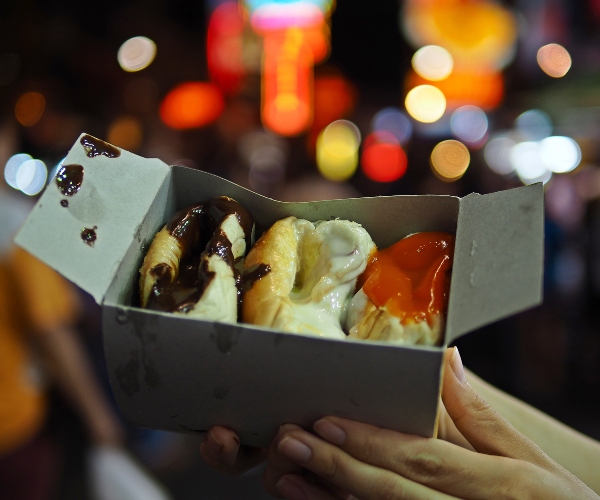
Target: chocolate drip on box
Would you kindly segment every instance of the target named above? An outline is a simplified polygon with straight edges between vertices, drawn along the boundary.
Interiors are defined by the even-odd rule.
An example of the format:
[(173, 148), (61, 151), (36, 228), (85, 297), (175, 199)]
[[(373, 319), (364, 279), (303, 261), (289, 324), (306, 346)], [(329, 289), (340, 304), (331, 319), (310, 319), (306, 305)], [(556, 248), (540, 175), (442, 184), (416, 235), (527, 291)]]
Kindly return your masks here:
[(84, 135), (80, 141), (86, 152), (86, 154), (90, 159), (100, 155), (103, 155), (109, 158), (116, 158), (121, 155), (121, 151), (117, 148), (104, 141), (88, 135)]
[(81, 239), (89, 246), (93, 246), (97, 238), (97, 236), (96, 232), (97, 226), (92, 227), (94, 228), (84, 228), (81, 232)]
[(253, 220), (246, 210), (234, 200), (225, 196), (210, 199), (207, 203), (193, 206), (177, 212), (167, 224), (167, 230), (178, 240), (182, 247), (182, 257), (177, 278), (173, 279), (171, 268), (165, 264), (157, 265), (151, 272), (158, 278), (149, 297), (148, 308), (169, 312), (187, 312), (192, 309), (215, 277), (215, 273), (208, 268), (208, 261), (200, 256), (218, 255), (232, 270), (238, 291), (238, 297), (241, 297), (241, 277), (236, 265), (231, 243), (224, 232), (219, 228), (227, 216), (235, 215), (245, 234), (247, 249), (249, 249), (253, 224)]
[(82, 165), (74, 164), (69, 165), (62, 165), (58, 171), (55, 178), (55, 182), (62, 195), (70, 197), (76, 194), (80, 189), (83, 181), (84, 173), (84, 169)]

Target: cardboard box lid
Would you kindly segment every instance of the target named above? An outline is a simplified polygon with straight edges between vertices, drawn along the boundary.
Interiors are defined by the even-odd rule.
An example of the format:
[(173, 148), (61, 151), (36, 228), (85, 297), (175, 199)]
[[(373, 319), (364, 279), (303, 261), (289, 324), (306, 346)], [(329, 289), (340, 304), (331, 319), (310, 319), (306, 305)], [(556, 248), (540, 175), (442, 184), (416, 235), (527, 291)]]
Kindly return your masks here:
[[(84, 166), (80, 189), (70, 196), (64, 196), (55, 180), (50, 183), (29, 216), (27, 221), (15, 238), (15, 242), (92, 295), (97, 302), (101, 303), (118, 267), (129, 247), (156, 194), (170, 173), (170, 167), (158, 159), (146, 159), (110, 145), (83, 133), (71, 149), (62, 164)], [(82, 230), (95, 230), (96, 240), (88, 246), (82, 238)], [(86, 172), (87, 165), (97, 167)], [(53, 242), (40, 246), (40, 241)], [(111, 151), (119, 155), (112, 158)], [(69, 203), (65, 208), (61, 203)], [(60, 244), (55, 243), (57, 239), (61, 240)], [(101, 153), (104, 146), (106, 153)]]
[(475, 329), (538, 304), (542, 302), (544, 208), (542, 183), (484, 195), (473, 193), (460, 200), (454, 263), (452, 274), (445, 338), (447, 344), (456, 338)]

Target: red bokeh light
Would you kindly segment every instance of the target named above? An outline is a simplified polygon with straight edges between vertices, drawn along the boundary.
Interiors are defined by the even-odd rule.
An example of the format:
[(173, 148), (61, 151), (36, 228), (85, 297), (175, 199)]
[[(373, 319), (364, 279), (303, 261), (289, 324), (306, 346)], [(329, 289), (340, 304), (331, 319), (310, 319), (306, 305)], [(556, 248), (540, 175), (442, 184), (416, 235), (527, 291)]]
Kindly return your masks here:
[(182, 130), (186, 129), (202, 127), (216, 120), (224, 109), (224, 100), (219, 88), (212, 84), (200, 82), (185, 82), (172, 89), (165, 97), (161, 103), (159, 112), (162, 120), (169, 127)]
[(390, 139), (390, 134), (371, 133), (365, 140), (361, 158), (361, 166), (364, 173), (368, 178), (377, 182), (391, 182), (397, 180), (403, 176), (407, 168), (407, 157), (405, 152), (398, 142)]
[(207, 31), (206, 47), (208, 68), (213, 82), (218, 85), (225, 94), (233, 94), (238, 91), (246, 72), (243, 61), (243, 42), (244, 20), (237, 1), (228, 1), (218, 6), (212, 13)]

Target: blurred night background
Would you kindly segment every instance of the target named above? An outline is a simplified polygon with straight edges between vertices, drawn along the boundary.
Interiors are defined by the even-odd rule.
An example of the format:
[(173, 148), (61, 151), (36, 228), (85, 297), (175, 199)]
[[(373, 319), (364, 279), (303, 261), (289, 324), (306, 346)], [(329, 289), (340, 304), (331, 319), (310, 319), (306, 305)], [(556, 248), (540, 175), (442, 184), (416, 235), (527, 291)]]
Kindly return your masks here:
[[(470, 334), (457, 342), (465, 365), (488, 381), (596, 439), (600, 439), (600, 63), (600, 0), (379, 0), (375, 1), (165, 0), (84, 2), (49, 0), (1, 0), (0, 5), (0, 159), (6, 183), (0, 191), (33, 200), (50, 179), (80, 133), (86, 132), (137, 154), (216, 173), (267, 196), (288, 201), (402, 194), (451, 194), (488, 193), (535, 182), (545, 183), (546, 217), (544, 305)], [(198, 438), (128, 428), (132, 453), (168, 487), (174, 498), (261, 498), (258, 474), (234, 480), (216, 477), (199, 462)], [(65, 449), (60, 498), (84, 498), (86, 436), (76, 416), (57, 395), (52, 415)], [(80, 328), (87, 347), (104, 378), (96, 305), (83, 295), (89, 313)]]

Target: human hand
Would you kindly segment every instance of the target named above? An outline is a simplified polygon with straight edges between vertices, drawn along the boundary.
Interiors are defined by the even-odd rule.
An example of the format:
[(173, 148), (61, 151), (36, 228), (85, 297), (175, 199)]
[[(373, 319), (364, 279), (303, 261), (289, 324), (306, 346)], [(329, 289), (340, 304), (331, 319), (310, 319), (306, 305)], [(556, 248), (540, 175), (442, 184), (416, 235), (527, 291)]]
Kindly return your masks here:
[(202, 457), (206, 464), (213, 469), (223, 474), (231, 476), (237, 476), (261, 463), (265, 458), (267, 450), (265, 449), (241, 445), (239, 438), (235, 432), (223, 426), (215, 426), (207, 432), (201, 444), (200, 451)]
[[(291, 500), (321, 500), (341, 498), (379, 499), (384, 498), (531, 498), (567, 498), (590, 499), (599, 497), (582, 482), (547, 456), (531, 441), (517, 431), (491, 407), (484, 402), (466, 381), (457, 349), (450, 349), (446, 352), (442, 393), (444, 405), (456, 428), (473, 450), (439, 439), (412, 436), (336, 417), (324, 417), (313, 424), (314, 434), (293, 426), (283, 426), (270, 448), (264, 478), (265, 488), (273, 495)], [(302, 475), (304, 471), (315, 474), (316, 482), (309, 481)]]

